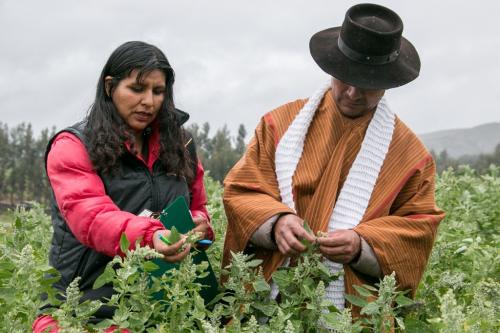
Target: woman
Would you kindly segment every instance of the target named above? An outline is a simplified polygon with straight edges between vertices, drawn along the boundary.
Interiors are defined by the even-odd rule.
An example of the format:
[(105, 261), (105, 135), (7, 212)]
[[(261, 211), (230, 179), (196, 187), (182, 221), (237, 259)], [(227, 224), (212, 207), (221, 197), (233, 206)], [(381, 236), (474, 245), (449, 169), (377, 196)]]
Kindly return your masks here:
[[(100, 299), (109, 298), (113, 291), (111, 286), (105, 286), (96, 290), (92, 289), (93, 284), (113, 256), (122, 254), (120, 250), (120, 237), (124, 233), (132, 245), (139, 240), (142, 246), (148, 245), (163, 255), (166, 261), (179, 263), (189, 252), (189, 246), (180, 252), (183, 240), (169, 246), (160, 240), (160, 236), (170, 234), (158, 220), (141, 215), (146, 210), (158, 213), (179, 196), (184, 196), (189, 205), (196, 226), (195, 230), (203, 233), (205, 238), (213, 238), (206, 206), (206, 195), (203, 183), (203, 168), (197, 157), (191, 136), (181, 126), (190, 116), (175, 108), (173, 98), (174, 72), (165, 56), (157, 47), (141, 42), (127, 42), (116, 49), (109, 58), (99, 78), (95, 101), (85, 120), (56, 134), (49, 143), (46, 155), (46, 167), (53, 193), (52, 208), (52, 217), (54, 232), (49, 258), (49, 263), (61, 273), (61, 279), (53, 286), (63, 293), (74, 277), (81, 276), (80, 288), (84, 294), (83, 299)], [(56, 323), (50, 316), (41, 316), (33, 324), (33, 332), (41, 332), (50, 327), (54, 328), (49, 332), (57, 332)], [(104, 306), (95, 314), (97, 322), (114, 314), (111, 308)]]

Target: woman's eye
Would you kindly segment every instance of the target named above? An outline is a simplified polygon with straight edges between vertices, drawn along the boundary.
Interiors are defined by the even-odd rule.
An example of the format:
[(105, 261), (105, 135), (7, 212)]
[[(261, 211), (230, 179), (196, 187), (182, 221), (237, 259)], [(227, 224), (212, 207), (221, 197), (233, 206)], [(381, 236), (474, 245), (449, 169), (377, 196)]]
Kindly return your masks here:
[(131, 86), (130, 89), (135, 92), (142, 92), (143, 88), (140, 86)]
[(163, 89), (156, 89), (158, 90), (154, 90), (154, 94), (159, 95), (161, 95), (165, 93), (165, 90)]

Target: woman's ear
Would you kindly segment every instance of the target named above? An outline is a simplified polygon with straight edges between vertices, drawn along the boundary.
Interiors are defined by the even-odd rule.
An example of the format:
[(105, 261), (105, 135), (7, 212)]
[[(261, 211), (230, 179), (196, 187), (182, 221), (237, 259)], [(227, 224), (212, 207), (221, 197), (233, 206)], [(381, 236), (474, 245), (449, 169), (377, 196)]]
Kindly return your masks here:
[(111, 98), (111, 92), (112, 82), (113, 78), (110, 76), (106, 76), (104, 79), (104, 85), (107, 96)]

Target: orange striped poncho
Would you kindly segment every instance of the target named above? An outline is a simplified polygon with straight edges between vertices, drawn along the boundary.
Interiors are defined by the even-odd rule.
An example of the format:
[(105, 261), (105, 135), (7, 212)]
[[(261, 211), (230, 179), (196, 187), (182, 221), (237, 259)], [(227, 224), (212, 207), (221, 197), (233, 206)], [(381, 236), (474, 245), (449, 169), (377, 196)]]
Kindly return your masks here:
[[(434, 193), (435, 167), (432, 157), (414, 133), (400, 120), (396, 118), (394, 133), (389, 149), (373, 191), (363, 219), (354, 229), (372, 247), (384, 276), (395, 271), (400, 290), (410, 289), (413, 297), (424, 271), (433, 243), (439, 223), (445, 215), (435, 204)], [(228, 174), (224, 182), (224, 204), (228, 220), (223, 256), (223, 267), (230, 263), (231, 253), (245, 250), (252, 235), (264, 222), (274, 215), (286, 212), (293, 212), (281, 199), (275, 172), (275, 152), (277, 144), (307, 100), (297, 100), (273, 110), (262, 118), (244, 155)], [(352, 119), (343, 116), (336, 107), (330, 89), (318, 108), (306, 136), (303, 153), (292, 180), (297, 215), (306, 220), (314, 232), (326, 231), (337, 197), (360, 147), (373, 112), (358, 118)], [(282, 263), (285, 258), (277, 251), (257, 249), (256, 256), (263, 260), (263, 271), (267, 280)], [(355, 294), (352, 285), (367, 284), (373, 285), (377, 281), (344, 265), (345, 290), (347, 294)]]

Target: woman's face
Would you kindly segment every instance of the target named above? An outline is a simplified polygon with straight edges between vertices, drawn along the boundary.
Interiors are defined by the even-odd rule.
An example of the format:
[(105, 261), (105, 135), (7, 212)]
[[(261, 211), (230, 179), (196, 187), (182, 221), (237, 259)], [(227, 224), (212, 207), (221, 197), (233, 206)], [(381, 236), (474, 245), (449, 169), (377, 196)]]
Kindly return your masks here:
[[(154, 70), (143, 76), (140, 82), (137, 81), (138, 70), (133, 70), (127, 78), (120, 80), (113, 92), (111, 98), (118, 112), (122, 118), (136, 134), (141, 134), (144, 129), (155, 120), (165, 98), (166, 84), (166, 78), (163, 72), (159, 70)], [(112, 77), (109, 76), (105, 78), (106, 86), (109, 87)]]

